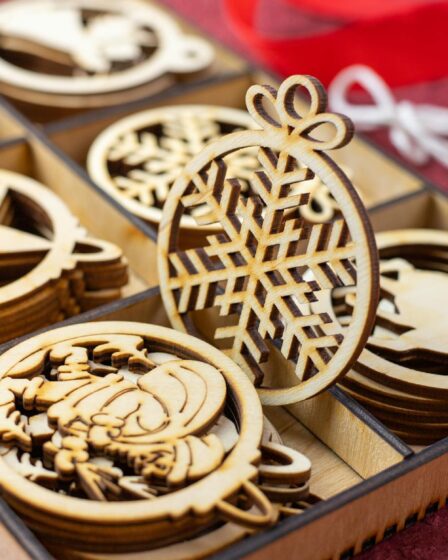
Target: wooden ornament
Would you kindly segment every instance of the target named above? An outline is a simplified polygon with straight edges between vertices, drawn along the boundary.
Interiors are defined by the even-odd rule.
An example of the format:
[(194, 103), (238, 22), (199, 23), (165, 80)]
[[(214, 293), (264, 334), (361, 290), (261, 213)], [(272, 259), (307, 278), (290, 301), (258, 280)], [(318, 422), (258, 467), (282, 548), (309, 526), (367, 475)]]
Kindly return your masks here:
[[(87, 159), (87, 168), (93, 180), (128, 210), (144, 220), (156, 225), (160, 223), (164, 203), (172, 186), (188, 162), (210, 142), (218, 139), (224, 134), (242, 129), (256, 128), (256, 122), (245, 112), (224, 107), (197, 105), (163, 107), (142, 112), (121, 119), (103, 131), (92, 144)], [(304, 219), (312, 223), (328, 222), (339, 212), (339, 206), (321, 179), (317, 175), (305, 182), (309, 194), (309, 202), (300, 206), (299, 213)], [(240, 179), (243, 194), (248, 195), (252, 193), (248, 180), (253, 172), (261, 170), (254, 147), (230, 153), (224, 160), (230, 176)], [(186, 213), (181, 220), (181, 228), (189, 230), (198, 230), (197, 221)], [(353, 172), (345, 166), (340, 167), (351, 180)]]
[[(357, 399), (409, 443), (429, 443), (448, 435), (448, 386), (446, 382), (447, 354), (447, 325), (445, 309), (447, 304), (448, 280), (446, 265), (448, 254), (448, 234), (442, 231), (411, 229), (377, 233), (377, 242), (380, 254), (380, 277), (381, 295), (376, 317), (375, 327), (353, 369), (342, 382), (344, 389)], [(332, 301), (332, 310), (342, 325), (349, 320), (353, 303), (353, 295), (349, 289), (334, 290)]]
[[(333, 197), (321, 178), (316, 175), (306, 183), (309, 191), (309, 198), (308, 203), (300, 206), (299, 213), (305, 220), (311, 223), (324, 223), (333, 219), (335, 215), (339, 215), (340, 211), (339, 205)], [(340, 167), (344, 174), (352, 181), (353, 179), (353, 173), (351, 169), (346, 166), (341, 165)], [(354, 185), (362, 201), (364, 197), (359, 188)]]
[[(254, 530), (275, 522), (276, 511), (267, 497), (255, 484), (263, 427), (263, 415), (256, 392), (243, 372), (228, 358), (206, 343), (165, 328), (137, 323), (100, 322), (72, 326), (49, 331), (19, 344), (0, 358), (0, 439), (3, 449), (0, 461), (0, 480), (5, 498), (41, 537), (74, 549), (100, 551), (138, 550), (188, 538), (221, 520), (227, 520)], [(282, 483), (289, 477), (295, 482), (309, 477), (309, 465), (304, 457), (294, 452), (285, 452), (279, 444), (267, 443), (278, 456), (279, 466), (264, 466), (264, 479)], [(237, 495), (255, 507), (250, 511), (239, 508)]]
[(112, 3), (107, 0), (17, 0), (0, 6), (0, 27), (2, 55), (0, 59), (0, 80), (4, 93), (16, 98), (49, 106), (81, 107), (87, 103), (99, 106), (119, 100), (113, 94), (119, 93), (124, 100), (129, 92), (145, 84), (151, 83), (167, 74), (190, 74), (206, 68), (213, 60), (213, 50), (209, 43), (199, 38), (184, 35), (174, 20), (153, 5), (137, 0), (116, 0)]
[[(264, 417), (263, 424), (262, 447), (262, 462), (259, 468), (260, 473), (264, 469), (262, 480), (266, 478), (266, 469), (270, 470), (271, 492), (275, 483), (277, 490), (275, 507), (279, 512), (279, 519), (299, 514), (321, 500), (308, 492), (308, 480), (310, 465), (308, 459), (299, 453), (282, 445), (281, 437), (268, 419)], [(87, 553), (71, 550), (64, 550), (63, 555), (68, 558), (87, 560), (183, 560), (187, 558), (191, 560), (199, 560), (210, 556), (254, 533), (254, 530), (231, 522), (227, 522), (217, 526), (198, 536), (152, 550), (129, 553)], [(305, 481), (301, 486), (301, 492), (295, 491), (295, 495), (301, 496), (298, 502), (286, 502), (294, 495), (290, 485), (299, 480)], [(61, 549), (57, 548), (54, 553), (61, 554)], [(263, 485), (263, 491), (266, 492), (267, 485)], [(250, 512), (255, 513), (254, 507)]]
[(48, 189), (34, 180), (12, 172), (0, 170), (0, 237), (2, 242), (0, 248), (0, 309), (2, 317), (0, 328), (0, 342), (19, 336), (96, 306), (121, 297), (121, 289), (128, 281), (127, 264), (120, 249), (111, 243), (89, 237), (61, 200)]
[[(172, 185), (188, 163), (195, 156), (210, 142), (216, 140), (226, 133), (255, 127), (254, 121), (246, 112), (230, 108), (201, 105), (184, 105), (163, 107), (138, 113), (124, 118), (105, 129), (96, 139), (90, 148), (87, 160), (87, 168), (93, 180), (128, 210), (139, 217), (156, 225), (160, 223), (162, 209)], [(225, 160), (232, 173), (244, 182), (259, 166), (255, 152), (250, 149), (229, 155)], [(193, 229), (197, 228), (196, 222), (189, 216), (183, 216), (182, 227)]]
[[(246, 97), (248, 111), (262, 129), (235, 132), (209, 144), (187, 166), (172, 188), (165, 203), (159, 232), (158, 253), (160, 283), (164, 305), (174, 327), (195, 334), (201, 333), (196, 322), (199, 311), (215, 307), (227, 322), (215, 329), (208, 315), (203, 329), (210, 338), (221, 345), (255, 382), (262, 402), (271, 405), (289, 404), (311, 397), (331, 385), (349, 369), (359, 354), (371, 330), (377, 299), (378, 278), (374, 237), (364, 208), (349, 180), (324, 151), (340, 147), (348, 143), (352, 134), (351, 124), (342, 116), (323, 112), (326, 104), (325, 91), (316, 79), (305, 76), (293, 76), (284, 81), (277, 92), (269, 86), (251, 86)], [(327, 314), (314, 314), (309, 306), (318, 291), (331, 291), (334, 287), (356, 285), (356, 304), (349, 331), (344, 332)], [(342, 218), (323, 224), (309, 224), (295, 212), (310, 199), (307, 181), (315, 175), (320, 177), (339, 206)], [(252, 196), (241, 196), (241, 181), (229, 174), (224, 159), (228, 154), (255, 147), (261, 170), (254, 172), (249, 179)], [(207, 244), (187, 250), (179, 249), (181, 219), (188, 214), (202, 227), (216, 226), (218, 233), (207, 236)], [(285, 371), (290, 367), (293, 379), (287, 387), (284, 372), (276, 371), (276, 386), (264, 384), (265, 371), (262, 366), (277, 354), (282, 355)], [(297, 87), (303, 87), (312, 99), (307, 114), (299, 115), (293, 102)], [(322, 124), (332, 125), (334, 133), (328, 140), (319, 140), (317, 128)]]

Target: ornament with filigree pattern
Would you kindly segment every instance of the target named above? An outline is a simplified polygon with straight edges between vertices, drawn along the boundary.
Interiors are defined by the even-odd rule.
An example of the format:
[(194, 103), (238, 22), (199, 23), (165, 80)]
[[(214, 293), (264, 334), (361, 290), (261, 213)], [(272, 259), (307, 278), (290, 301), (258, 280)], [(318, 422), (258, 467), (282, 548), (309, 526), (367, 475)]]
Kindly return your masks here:
[(264, 426), (262, 410), (256, 392), (245, 375), (234, 362), (206, 343), (169, 329), (140, 323), (101, 322), (76, 325), (45, 332), (14, 347), (0, 358), (0, 482), (4, 496), (42, 538), (72, 549), (110, 552), (142, 550), (194, 537), (226, 520), (254, 531), (273, 524), (284, 504), (307, 500), (310, 463), (302, 454), (263, 437)]
[[(88, 171), (95, 182), (132, 213), (145, 220), (158, 225), (161, 218), (162, 209), (172, 185), (188, 163), (195, 156), (210, 142), (218, 139), (226, 133), (256, 127), (253, 119), (245, 112), (230, 108), (202, 105), (183, 105), (172, 107), (163, 107), (134, 114), (116, 122), (103, 131), (96, 139), (90, 148), (87, 160)], [(253, 150), (249, 148), (229, 155), (225, 161), (233, 176), (238, 177), (242, 182), (243, 188), (248, 186), (246, 180), (260, 166)], [(184, 216), (182, 222), (184, 228), (197, 229), (195, 220), (188, 216)]]
[(136, 0), (22, 0), (2, 4), (0, 8), (0, 45), (2, 49), (0, 60), (0, 80), (2, 93), (18, 99), (45, 106), (83, 108), (121, 102), (145, 94), (144, 87), (152, 86), (161, 89), (172, 84), (168, 77), (177, 74), (192, 74), (209, 66), (213, 58), (213, 49), (204, 39), (184, 35), (171, 17), (151, 4)]
[(57, 321), (119, 298), (123, 287), (128, 281), (127, 263), (120, 248), (111, 243), (89, 237), (65, 205), (56, 195), (39, 183), (27, 177), (5, 170), (0, 170), (0, 309), (2, 320), (0, 326), (0, 343), (51, 324)]
[[(160, 282), (163, 300), (173, 326), (194, 334), (205, 333), (242, 366), (258, 387), (263, 404), (288, 404), (308, 398), (327, 388), (347, 371), (359, 355), (372, 326), (378, 294), (378, 276), (374, 236), (365, 209), (349, 180), (325, 152), (348, 144), (352, 134), (351, 123), (342, 116), (324, 112), (326, 102), (325, 91), (316, 79), (305, 76), (294, 76), (283, 82), (278, 91), (268, 86), (251, 86), (246, 97), (248, 111), (262, 129), (235, 132), (209, 144), (188, 164), (168, 195), (159, 231), (158, 253)], [(349, 330), (344, 330), (326, 313), (313, 313), (310, 306), (320, 291), (328, 291), (341, 286), (355, 286), (356, 302)], [(300, 215), (300, 206), (307, 204), (310, 196), (308, 180), (316, 175), (324, 183), (339, 207), (339, 217), (333, 221), (310, 225)], [(250, 147), (256, 149), (260, 170), (254, 171), (249, 179), (251, 196), (242, 195), (241, 181), (229, 173), (224, 157)], [(184, 251), (179, 245), (179, 229), (181, 220), (188, 212), (201, 227), (217, 226), (218, 232), (208, 236), (202, 245)], [(308, 113), (299, 115), (294, 100), (297, 87), (304, 87), (311, 99)], [(333, 126), (333, 134), (328, 140), (320, 140), (318, 127), (325, 124)]]
[[(357, 399), (407, 442), (418, 444), (429, 444), (448, 435), (448, 385), (446, 376), (448, 363), (447, 309), (448, 301), (448, 234), (442, 231), (415, 229), (380, 232), (376, 237), (380, 255), (380, 275), (381, 297), (376, 316), (375, 325), (364, 349), (353, 368), (342, 381), (344, 389)], [(343, 326), (349, 324), (354, 302), (351, 287), (335, 290), (319, 303), (319, 312), (327, 311)]]

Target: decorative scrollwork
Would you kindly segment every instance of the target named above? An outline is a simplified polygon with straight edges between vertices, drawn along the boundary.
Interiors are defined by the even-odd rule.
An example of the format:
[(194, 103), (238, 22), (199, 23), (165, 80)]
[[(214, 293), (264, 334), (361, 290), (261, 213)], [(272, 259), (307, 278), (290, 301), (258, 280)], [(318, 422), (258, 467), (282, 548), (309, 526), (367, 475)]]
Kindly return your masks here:
[[(227, 357), (204, 342), (168, 329), (137, 323), (104, 322), (71, 326), (44, 333), (15, 347), (0, 358), (0, 480), (5, 496), (45, 538), (78, 549), (84, 546), (81, 536), (84, 527), (92, 525), (95, 543), (87, 543), (88, 550), (140, 549), (194, 537), (220, 522), (232, 521), (245, 528), (258, 529), (271, 525), (277, 519), (278, 509), (273, 503), (283, 502), (281, 492), (291, 485), (287, 498), (297, 494), (296, 484), (299, 480), (305, 484), (310, 475), (310, 462), (299, 453), (267, 440), (266, 434), (273, 431), (263, 420), (262, 409), (255, 391), (242, 371)], [(262, 452), (268, 463), (258, 468)], [(250, 509), (241, 508), (237, 495)]]

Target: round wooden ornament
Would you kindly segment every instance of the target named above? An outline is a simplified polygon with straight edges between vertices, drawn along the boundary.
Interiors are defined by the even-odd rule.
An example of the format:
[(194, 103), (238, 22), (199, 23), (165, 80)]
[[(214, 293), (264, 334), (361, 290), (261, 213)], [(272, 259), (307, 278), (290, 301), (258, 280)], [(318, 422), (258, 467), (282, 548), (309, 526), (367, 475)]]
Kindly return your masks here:
[(51, 191), (33, 179), (5, 170), (0, 170), (0, 283), (0, 311), (2, 318), (0, 326), (0, 342), (14, 338), (90, 308), (120, 298), (122, 288), (128, 281), (127, 264), (119, 247), (105, 241), (90, 238), (62, 201)]
[[(408, 391), (419, 397), (444, 398), (448, 397), (448, 385), (445, 373), (447, 361), (446, 313), (445, 308), (448, 291), (448, 278), (446, 266), (448, 262), (448, 233), (436, 230), (411, 229), (377, 233), (377, 242), (381, 260), (381, 298), (375, 322), (376, 329), (368, 339), (367, 347), (358, 360), (359, 368), (364, 374), (369, 370), (373, 379), (398, 390)], [(342, 306), (345, 311), (351, 312), (352, 294), (343, 294)]]
[[(233, 361), (211, 346), (188, 335), (158, 326), (125, 322), (100, 322), (70, 326), (46, 332), (16, 346), (0, 357), (0, 482), (4, 497), (42, 538), (74, 549), (118, 552), (152, 548), (191, 537), (225, 520), (256, 530), (272, 524), (278, 512), (267, 496), (291, 483), (306, 483), (309, 477), (310, 462), (299, 453), (274, 443), (261, 444), (264, 424), (261, 406), (255, 390), (245, 375)], [(268, 488), (266, 495), (255, 483), (258, 475)], [(269, 453), (269, 464), (258, 466), (263, 453)], [(239, 508), (239, 499), (254, 507), (249, 510)]]
[[(108, 127), (96, 138), (89, 151), (87, 159), (87, 169), (93, 180), (128, 210), (140, 218), (157, 226), (160, 222), (164, 203), (172, 186), (190, 160), (200, 152), (208, 143), (236, 130), (257, 128), (256, 122), (246, 112), (224, 107), (201, 105), (185, 105), (162, 107), (127, 116)], [(309, 194), (308, 204), (301, 205), (299, 212), (304, 219), (312, 223), (327, 222), (339, 214), (339, 206), (321, 179), (316, 175), (306, 183)], [(261, 169), (254, 147), (230, 153), (224, 160), (229, 175), (240, 180), (243, 196), (251, 194), (249, 179), (254, 172)], [(193, 232), (201, 228), (192, 215), (184, 214), (181, 219), (181, 228)], [(340, 167), (351, 180), (353, 173), (347, 166)], [(211, 231), (218, 228), (211, 226)]]
[[(98, 553), (64, 550), (64, 557), (82, 560), (150, 560), (200, 560), (218, 552), (254, 533), (254, 530), (229, 521), (218, 525), (192, 538), (177, 542), (149, 551), (117, 553)], [(299, 514), (321, 500), (308, 492), (308, 483), (302, 485), (299, 501), (292, 502), (291, 484), (299, 478), (306, 481), (309, 474), (309, 461), (301, 453), (294, 452), (295, 457), (282, 444), (281, 437), (273, 426), (265, 416), (262, 440), (262, 470), (264, 461), (270, 471), (277, 473), (275, 480), (276, 487), (280, 492), (278, 502), (273, 505), (279, 512), (279, 520), (290, 516)], [(287, 460), (285, 466), (280, 468), (274, 463), (282, 454)], [(273, 458), (272, 451), (273, 447), (282, 451)], [(54, 548), (55, 553), (61, 554), (61, 548)], [(251, 511), (256, 512), (254, 505)]]
[[(128, 210), (139, 217), (156, 225), (160, 223), (164, 203), (173, 184), (189, 161), (199, 153), (209, 142), (217, 139), (227, 133), (242, 129), (254, 128), (256, 124), (246, 112), (231, 108), (203, 105), (183, 105), (165, 107), (144, 111), (121, 119), (104, 130), (96, 139), (90, 148), (87, 160), (88, 171), (93, 180)], [(233, 174), (244, 182), (260, 166), (254, 152), (250, 149), (231, 154), (226, 159), (226, 163)], [(196, 221), (188, 214), (182, 217), (182, 228), (197, 229)]]
[[(341, 382), (343, 388), (409, 443), (428, 444), (448, 434), (448, 421), (447, 408), (448, 386), (446, 382), (447, 359), (446, 310), (448, 287), (448, 233), (441, 231), (417, 229), (382, 232), (376, 236), (380, 257), (380, 281), (381, 295), (374, 327), (365, 347), (353, 368)], [(353, 295), (350, 288), (335, 289), (332, 295), (326, 294), (327, 302), (313, 308), (316, 312), (325, 309), (344, 326), (350, 319), (353, 306)]]
[[(251, 86), (246, 97), (247, 109), (262, 129), (236, 132), (208, 145), (188, 164), (168, 195), (159, 230), (158, 257), (161, 292), (170, 321), (177, 329), (200, 335), (199, 311), (215, 308), (226, 323), (218, 326), (207, 315), (202, 325), (202, 333), (220, 344), (256, 383), (262, 403), (272, 405), (289, 404), (311, 397), (331, 385), (351, 367), (362, 349), (372, 326), (378, 293), (378, 276), (374, 236), (365, 210), (349, 180), (324, 151), (347, 145), (352, 135), (351, 123), (340, 115), (325, 113), (326, 97), (320, 82), (308, 76), (293, 76), (284, 81), (277, 92), (269, 86)], [(349, 330), (344, 331), (327, 313), (317, 314), (309, 309), (318, 292), (351, 285), (356, 285), (356, 303)], [(342, 217), (330, 222), (310, 225), (296, 213), (309, 199), (309, 178), (319, 176), (339, 206)], [(229, 174), (224, 158), (230, 154), (249, 147), (256, 148), (261, 170), (253, 173), (249, 180), (252, 195), (241, 196), (241, 181)], [(189, 212), (200, 226), (214, 225), (223, 232), (208, 236), (204, 245), (186, 250), (179, 249), (181, 219)], [(295, 107), (295, 92), (298, 87), (304, 88), (310, 96), (309, 112), (301, 116)], [(320, 140), (317, 128), (324, 124), (331, 125), (333, 133), (328, 140)]]
[(172, 18), (151, 4), (136, 0), (20, 0), (0, 5), (0, 80), (4, 93), (22, 100), (49, 106), (78, 107), (114, 103), (127, 98), (129, 93), (168, 74), (184, 74), (193, 73), (208, 66), (213, 58), (213, 48), (203, 39), (184, 35)]

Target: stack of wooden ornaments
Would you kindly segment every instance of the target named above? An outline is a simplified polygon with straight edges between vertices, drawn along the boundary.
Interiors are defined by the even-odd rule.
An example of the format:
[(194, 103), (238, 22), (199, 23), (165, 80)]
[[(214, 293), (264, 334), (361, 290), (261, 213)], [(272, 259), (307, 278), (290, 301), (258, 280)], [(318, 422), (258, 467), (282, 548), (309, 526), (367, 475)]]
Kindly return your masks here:
[(0, 5), (0, 89), (3, 94), (32, 106), (42, 108), (31, 113), (38, 120), (51, 113), (48, 108), (82, 109), (121, 103), (166, 89), (174, 84), (178, 76), (194, 76), (208, 68), (214, 60), (213, 47), (201, 38), (184, 34), (172, 17), (149, 3), (138, 0), (65, 0), (16, 0)]
[[(358, 400), (408, 443), (419, 444), (429, 444), (448, 435), (448, 381), (447, 376), (448, 352), (446, 340), (447, 327), (448, 281), (448, 235), (443, 231), (413, 229), (384, 232), (376, 235), (380, 258), (380, 276), (381, 296), (375, 322), (375, 327), (355, 367), (342, 381), (343, 388)], [(334, 293), (334, 309), (341, 322), (345, 322), (352, 309), (352, 293)]]
[[(430, 230), (403, 230), (374, 234), (365, 206), (372, 202), (358, 172), (335, 162), (329, 153), (350, 143), (354, 127), (347, 117), (326, 111), (327, 95), (319, 81), (309, 76), (290, 76), (277, 88), (253, 84), (246, 93), (247, 111), (209, 105), (166, 105), (124, 117), (101, 131), (91, 146), (85, 163), (91, 179), (112, 198), (140, 220), (142, 240), (151, 224), (157, 231), (157, 262), (161, 295), (154, 296), (173, 329), (141, 322), (100, 321), (47, 329), (62, 320), (120, 298), (129, 279), (126, 258), (118, 246), (89, 236), (62, 201), (51, 191), (31, 178), (0, 169), (0, 343), (43, 329), (0, 354), (0, 490), (4, 498), (56, 558), (74, 560), (199, 560), (315, 506), (321, 499), (312, 492), (318, 478), (334, 478), (330, 459), (313, 479), (311, 460), (323, 449), (349, 472), (350, 485), (406, 458), (410, 450), (372, 419), (367, 450), (390, 448), (392, 457), (367, 468), (346, 459), (345, 435), (334, 445), (300, 415), (309, 406), (317, 418), (323, 397), (304, 403), (337, 384), (407, 443), (423, 446), (448, 435), (448, 344), (448, 234)], [(119, 111), (128, 115), (130, 103), (211, 71), (216, 53), (206, 40), (185, 33), (175, 20), (150, 2), (136, 0), (17, 0), (0, 4), (0, 92), (40, 123), (88, 109), (123, 104)], [(304, 421), (293, 447), (287, 446), (267, 417), (269, 407), (281, 407), (289, 426)], [(102, 122), (94, 116), (76, 121), (82, 131), (97, 134)], [(387, 520), (375, 523), (367, 541), (386, 535)], [(73, 129), (67, 122), (47, 129), (49, 136)], [(318, 420), (325, 428), (333, 422), (331, 405)], [(338, 390), (338, 402), (362, 409)], [(362, 538), (338, 558), (361, 550)], [(344, 426), (357, 421), (349, 406)], [(85, 144), (73, 146), (81, 162)], [(231, 81), (241, 83), (242, 75), (231, 75)], [(306, 437), (313, 438), (313, 446), (306, 450)]]
[(102, 322), (65, 327), (36, 336), (8, 351), (0, 359), (0, 435), (0, 477), (4, 496), (55, 553), (91, 558), (114, 558), (114, 554), (125, 553), (127, 558), (142, 558), (137, 551), (163, 547), (167, 559), (175, 543), (182, 543), (184, 554), (190, 549), (192, 558), (202, 557), (256, 530), (271, 526), (278, 518), (299, 513), (318, 500), (309, 493), (310, 462), (303, 454), (282, 445), (277, 432), (264, 417), (255, 389), (235, 363), (208, 344), (170, 329), (138, 323)]
[(31, 179), (12, 172), (0, 170), (0, 236), (2, 241), (0, 251), (0, 310), (2, 318), (0, 329), (0, 342), (6, 341), (100, 305), (113, 301), (121, 296), (121, 288), (128, 283), (127, 263), (120, 248), (110, 243), (89, 237), (61, 200), (47, 188)]
[[(121, 560), (203, 558), (251, 534), (312, 506), (320, 499), (310, 492), (311, 462), (299, 451), (284, 446), (275, 428), (265, 419), (262, 406), (297, 405), (339, 382), (402, 436), (419, 442), (444, 426), (444, 385), (441, 373), (446, 362), (440, 328), (448, 251), (446, 235), (417, 231), (380, 234), (377, 239), (382, 261), (379, 271), (375, 236), (358, 192), (327, 152), (347, 145), (354, 131), (348, 118), (325, 112), (326, 96), (321, 83), (308, 76), (291, 76), (276, 90), (268, 86), (251, 86), (245, 99), (252, 121), (233, 111), (228, 122), (220, 109), (204, 124), (197, 108), (187, 107), (138, 115), (120, 122), (98, 139), (89, 157), (90, 172), (130, 209), (159, 225), (157, 253), (161, 294), (165, 311), (175, 330), (142, 323), (106, 322), (79, 324), (48, 331), (18, 344), (0, 357), (0, 484), (5, 498), (55, 555), (73, 558)], [(55, 300), (57, 315), (69, 314), (110, 297), (126, 279), (125, 263), (116, 247), (88, 239), (59, 200), (37, 183), (9, 173), (0, 208), (4, 233), (23, 249), (1, 259), (6, 278), (24, 289), (13, 301), (32, 311)], [(418, 289), (429, 284), (436, 288), (432, 305), (436, 329), (424, 315)], [(310, 100), (307, 110), (298, 104), (296, 90), (304, 88)], [(12, 326), (22, 317), (11, 308)], [(195, 228), (203, 234), (188, 237)], [(25, 275), (15, 280), (14, 270)]]

